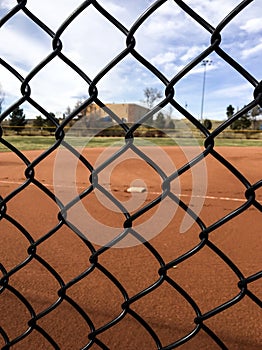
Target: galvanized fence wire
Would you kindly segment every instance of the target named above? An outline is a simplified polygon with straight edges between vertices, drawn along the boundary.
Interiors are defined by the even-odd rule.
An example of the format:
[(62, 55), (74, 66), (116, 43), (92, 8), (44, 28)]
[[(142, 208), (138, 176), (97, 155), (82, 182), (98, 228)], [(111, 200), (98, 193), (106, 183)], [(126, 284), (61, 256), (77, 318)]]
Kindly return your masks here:
[[(64, 22), (55, 33), (27, 8), (27, 0), (20, 0), (0, 21), (0, 28), (21, 11), (50, 37), (54, 50), (25, 77), (21, 76), (12, 65), (0, 58), (1, 65), (21, 83), (21, 97), (3, 112), (0, 121), (4, 121), (13, 110), (26, 102), (52, 121), (56, 128), (54, 144), (47, 150), (31, 161), (18, 149), (6, 140), (1, 129), (0, 142), (19, 157), (25, 166), (25, 181), (1, 200), (0, 218), (16, 228), (28, 243), (28, 257), (9, 271), (1, 263), (0, 298), (7, 291), (20, 301), (29, 312), (28, 328), (17, 337), (11, 338), (6, 330), (0, 326), (0, 334), (5, 345), (1, 349), (6, 350), (21, 342), (34, 331), (42, 335), (54, 350), (60, 348), (56, 341), (38, 322), (51, 314), (61, 303), (66, 302), (70, 304), (86, 324), (87, 342), (81, 349), (99, 348), (106, 349), (111, 347), (100, 339), (100, 335), (121, 322), (127, 315), (135, 319), (153, 339), (156, 349), (173, 349), (188, 342), (202, 329), (222, 350), (228, 347), (205, 322), (207, 320), (240, 302), (244, 297), (250, 299), (258, 308), (262, 306), (261, 299), (250, 290), (250, 285), (262, 277), (261, 270), (246, 277), (231, 259), (213, 243), (210, 234), (253, 206), (261, 213), (261, 205), (256, 199), (256, 191), (262, 186), (262, 180), (252, 183), (237, 169), (222, 156), (215, 148), (216, 137), (236, 120), (257, 105), (262, 105), (262, 84), (221, 48), (223, 31), (233, 19), (252, 3), (252, 0), (244, 0), (215, 27), (206, 21), (183, 1), (175, 0), (172, 5), (179, 7), (210, 34), (210, 45), (170, 80), (151, 63), (136, 50), (136, 32), (151, 15), (164, 4), (166, 0), (155, 1), (137, 20), (129, 30), (113, 16), (97, 0), (84, 1)], [(176, 84), (212, 53), (215, 53), (227, 63), (254, 88), (254, 99), (211, 133), (197, 118), (177, 102), (175, 95)], [(170, 189), (171, 182), (204, 160), (206, 156), (213, 157), (244, 185), (246, 202), (208, 227), (197, 214)], [(134, 143), (134, 132), (157, 112), (170, 104), (198, 129), (205, 139), (204, 150), (200, 154), (169, 176)], [(165, 87), (165, 97), (137, 122), (130, 126), (122, 121), (121, 117), (112, 112), (99, 98), (98, 82), (126, 57), (130, 55), (154, 75)], [(125, 35), (126, 48), (113, 59), (92, 79), (78, 66), (63, 53), (62, 35), (79, 15), (84, 13), (90, 7), (94, 8), (119, 31)], [(208, 247), (234, 273), (238, 280), (239, 293), (219, 306), (203, 314), (188, 290), (183, 289), (175, 280), (168, 275), (168, 271), (201, 251), (204, 247)], [(142, 232), (137, 232), (133, 227), (137, 219), (167, 198), (171, 199), (194, 219), (200, 230), (199, 243), (192, 249), (176, 259), (166, 262), (150, 242), (144, 240)], [(132, 150), (135, 154), (150, 165), (162, 177), (162, 193), (141, 209), (132, 214), (99, 182), (99, 173), (128, 150)], [(105, 110), (115, 122), (119, 124), (125, 134), (125, 145), (97, 168), (93, 168), (89, 161), (66, 141), (64, 128), (68, 126), (71, 120), (92, 103)], [(77, 74), (86, 83), (90, 96), (59, 125), (42, 105), (35, 100), (29, 83), (54, 59), (60, 59)], [(164, 282), (176, 290), (188, 303), (195, 312), (194, 327), (191, 332), (167, 345), (163, 345), (158, 335), (147, 321), (137, 312), (132, 309), (132, 305), (161, 286)], [(142, 243), (159, 264), (159, 277), (154, 283), (135, 295), (129, 296), (124, 286), (100, 261), (101, 256), (129, 235)], [(67, 212), (84, 198), (88, 197), (96, 188), (123, 213), (124, 220), (122, 234), (98, 249), (67, 218)], [(63, 203), (57, 195), (35, 177), (35, 168), (61, 146), (67, 148), (86, 168), (90, 175), (91, 185), (86, 187), (78, 197), (68, 203)], [(68, 293), (71, 287), (90, 276), (95, 270), (99, 270), (119, 291), (122, 296), (121, 304), (122, 312), (111, 321), (98, 328), (94, 324), (91, 317)], [(66, 284), (56, 270), (37, 252), (40, 246), (65, 225), (83, 242), (90, 257), (90, 264), (83, 273)], [(30, 233), (14, 218), (8, 214), (8, 206), (11, 201), (30, 185), (34, 185), (59, 207), (58, 224), (36, 241)], [(36, 261), (44, 267), (61, 287), (57, 291), (58, 298), (54, 303), (42, 311), (37, 313), (21, 291), (12, 286), (11, 277), (28, 265), (32, 261)]]

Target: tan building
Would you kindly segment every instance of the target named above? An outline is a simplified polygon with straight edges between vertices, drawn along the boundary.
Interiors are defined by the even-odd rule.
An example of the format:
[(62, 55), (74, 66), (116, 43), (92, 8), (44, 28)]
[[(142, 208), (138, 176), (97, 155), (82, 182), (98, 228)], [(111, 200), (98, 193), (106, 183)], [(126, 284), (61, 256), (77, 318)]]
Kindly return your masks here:
[[(142, 117), (149, 111), (149, 109), (134, 103), (110, 103), (105, 105), (108, 108), (114, 113), (121, 119), (125, 122), (129, 122), (132, 123), (136, 122)], [(97, 117), (104, 118), (111, 115), (109, 113), (103, 109), (97, 107), (97, 106), (93, 105), (86, 109), (86, 117), (88, 118), (92, 115), (96, 115)]]

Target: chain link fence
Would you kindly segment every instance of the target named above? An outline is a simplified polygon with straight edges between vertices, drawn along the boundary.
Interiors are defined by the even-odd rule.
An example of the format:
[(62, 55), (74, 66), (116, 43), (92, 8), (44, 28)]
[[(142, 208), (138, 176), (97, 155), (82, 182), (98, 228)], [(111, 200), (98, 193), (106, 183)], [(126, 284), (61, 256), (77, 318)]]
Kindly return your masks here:
[[(224, 325), (228, 322), (226, 314), (247, 300), (259, 314), (262, 303), (256, 289), (251, 287), (262, 278), (261, 270), (246, 274), (215, 241), (226, 225), (252, 208), (259, 215), (262, 206), (256, 196), (262, 184), (262, 180), (253, 183), (215, 148), (216, 138), (236, 120), (262, 102), (262, 84), (221, 48), (223, 30), (243, 11), (251, 4), (252, 0), (244, 0), (215, 27), (206, 21), (185, 2), (178, 0), (173, 1), (173, 6), (181, 9), (210, 35), (210, 44), (196, 57), (169, 80), (151, 63), (136, 50), (136, 32), (167, 0), (155, 1), (137, 20), (129, 30), (97, 1), (84, 1), (61, 25), (55, 33), (33, 13), (27, 7), (27, 1), (21, 0), (0, 20), (1, 28), (18, 13), (22, 12), (49, 36), (53, 48), (49, 55), (25, 77), (6, 61), (0, 58), (0, 63), (21, 84), (21, 97), (1, 114), (2, 123), (13, 110), (26, 102), (51, 121), (56, 129), (53, 145), (42, 153), (29, 156), (17, 148), (1, 133), (0, 142), (23, 164), (25, 180), (13, 184), (14, 188), (1, 196), (0, 218), (2, 225), (0, 240), (2, 247), (10, 244), (12, 248), (8, 250), (1, 249), (0, 274), (0, 301), (1, 305), (0, 328), (0, 345), (2, 349), (92, 349), (170, 349), (179, 348), (192, 349), (198, 346), (194, 342), (200, 334), (204, 334), (204, 342), (200, 348), (227, 349), (228, 345), (212, 320), (221, 315)], [(213, 52), (227, 63), (254, 88), (254, 99), (210, 133), (198, 119), (176, 101), (175, 94), (176, 85)], [(99, 99), (99, 82), (127, 56), (131, 56), (156, 77), (165, 87), (165, 95), (157, 105), (131, 125), (126, 123)], [(204, 140), (203, 146), (192, 159), (187, 160), (177, 169), (168, 174), (156, 158), (151, 158), (137, 142), (135, 132), (154, 115), (170, 104), (191, 123), (191, 127), (201, 133)], [(208, 158), (213, 159), (243, 186), (244, 199), (240, 205), (210, 224), (205, 223), (199, 212), (173, 191), (172, 183), (203, 163)], [(92, 6), (124, 36), (125, 48), (92, 79), (76, 64), (63, 53), (63, 35), (78, 16), (85, 14)], [(30, 86), (34, 78), (54, 60), (61, 60), (85, 83), (90, 96), (59, 124), (35, 98)], [(123, 143), (98, 165), (94, 167), (88, 152), (84, 153), (68, 141), (65, 131), (69, 124), (81, 111), (93, 103), (104, 110), (124, 130)], [(130, 151), (161, 178), (161, 185), (154, 197), (134, 211), (128, 209), (116, 192), (110, 192), (101, 180), (101, 174)], [(169, 255), (165, 256), (164, 248), (169, 242), (151, 242), (136, 223), (152, 211), (159, 222), (157, 209), (161, 203), (172, 203), (195, 223), (196, 232), (190, 248), (179, 255), (169, 246)], [(192, 263), (188, 273), (177, 279), (176, 274), (184, 263), (193, 261), (207, 249), (209, 253), (206, 264), (217, 258), (219, 262), (215, 268), (226, 269), (231, 277), (221, 283), (226, 287), (229, 282), (236, 290), (234, 296), (220, 288), (221, 299), (217, 302), (218, 306), (200, 307), (190, 280), (199, 265)], [(100, 230), (92, 240), (82, 227), (75, 224), (70, 212), (79, 213), (79, 205), (93, 203), (96, 192), (121, 215), (122, 228), (111, 236)], [(51, 174), (49, 159), (61, 149), (65, 150), (85, 170), (85, 179), (77, 193), (68, 199), (62, 195), (61, 174), (65, 177), (68, 171), (67, 164), (62, 164), (54, 185), (46, 183), (37, 172), (45, 163)], [(26, 208), (23, 195), (29, 197), (37, 212), (36, 216)], [(207, 283), (203, 298), (207, 299), (212, 290), (207, 272), (204, 277)], [(135, 242), (122, 250), (114, 248), (128, 238)], [(251, 348), (235, 335), (239, 349)], [(37, 234), (27, 228), (29, 220), (37, 229)], [(171, 303), (164, 297), (171, 291), (174, 295)], [(126, 165), (132, 173), (131, 159), (128, 155)], [(18, 216), (12, 214), (16, 205), (20, 211)], [(157, 317), (161, 309), (166, 316), (162, 319)], [(43, 215), (51, 211), (53, 216), (48, 219)], [(10, 258), (17, 262), (11, 266), (7, 263)], [(260, 347), (258, 341), (254, 340), (254, 349)], [(244, 316), (244, 323), (248, 324), (250, 320)], [(236, 250), (240, 243), (236, 237)], [(200, 238), (195, 245), (195, 237)], [(258, 332), (261, 326), (256, 323)], [(122, 345), (117, 343), (121, 337)], [(182, 326), (187, 321), (188, 327)], [(229, 331), (233, 337), (230, 324)], [(36, 191), (33, 197), (32, 188)]]

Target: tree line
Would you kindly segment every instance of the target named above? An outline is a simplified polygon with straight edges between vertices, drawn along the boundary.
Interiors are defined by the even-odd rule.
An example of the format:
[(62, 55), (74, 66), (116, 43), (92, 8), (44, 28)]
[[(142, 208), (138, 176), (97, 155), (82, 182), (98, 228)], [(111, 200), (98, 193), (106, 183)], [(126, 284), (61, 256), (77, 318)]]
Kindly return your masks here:
[[(262, 114), (262, 108), (258, 105), (248, 112), (244, 114), (236, 120), (231, 123), (230, 128), (234, 130), (258, 129), (257, 121), (257, 117)], [(173, 110), (171, 106), (163, 113), (162, 111), (158, 112), (155, 116), (151, 116), (146, 123), (148, 127), (153, 127), (160, 130), (165, 129), (175, 129), (175, 123), (172, 114)], [(22, 108), (17, 106), (9, 116), (9, 124), (10, 128), (18, 133), (24, 129), (27, 124), (26, 117)], [(49, 114), (50, 118), (46, 117), (38, 116), (33, 120), (33, 127), (40, 129), (44, 129), (51, 132), (59, 122), (54, 113), (50, 112)], [(144, 89), (144, 103), (150, 111), (157, 102), (163, 97), (161, 91), (151, 87)], [(89, 128), (92, 127), (101, 127), (102, 125), (106, 125), (103, 118), (97, 117), (92, 105), (88, 106), (89, 110), (82, 114), (82, 116), (88, 114), (89, 118), (85, 123), (85, 127)], [(226, 115), (229, 120), (235, 115), (235, 108), (230, 104), (226, 109)], [(203, 124), (209, 131), (212, 127), (212, 123), (210, 119), (204, 119)], [(4, 94), (0, 85), (0, 114), (1, 112), (4, 99)], [(72, 111), (68, 106), (64, 115), (65, 116), (69, 115)], [(76, 109), (81, 103), (80, 99), (76, 104)], [(108, 119), (112, 120), (109, 116)]]
[[(257, 117), (262, 114), (262, 108), (258, 105), (251, 110), (232, 122), (230, 126), (231, 130), (245, 130), (250, 128), (254, 130), (258, 129), (257, 121)], [(235, 112), (235, 108), (230, 104), (227, 108), (226, 113), (228, 119), (230, 119), (234, 116)]]
[[(17, 135), (18, 134), (24, 129), (28, 122), (24, 113), (23, 109), (20, 107), (16, 107), (13, 111), (9, 116), (9, 125), (12, 130), (16, 131)], [(38, 129), (42, 129), (42, 128), (50, 132), (54, 130), (56, 124), (59, 124), (59, 119), (57, 118), (53, 112), (49, 113), (50, 118), (43, 118), (42, 116), (38, 116), (34, 119), (33, 124), (34, 127)]]

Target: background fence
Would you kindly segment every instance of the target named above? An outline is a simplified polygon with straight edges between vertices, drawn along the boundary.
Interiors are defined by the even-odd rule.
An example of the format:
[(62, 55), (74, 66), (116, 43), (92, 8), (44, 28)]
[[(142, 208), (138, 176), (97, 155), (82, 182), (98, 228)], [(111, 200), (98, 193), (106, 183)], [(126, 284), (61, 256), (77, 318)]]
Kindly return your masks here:
[[(53, 145), (47, 150), (31, 158), (8, 142), (2, 130), (0, 142), (13, 153), (23, 166), (25, 179), (16, 185), (13, 180), (14, 189), (2, 191), (0, 214), (1, 224), (0, 300), (2, 312), (0, 318), (0, 346), (4, 349), (33, 349), (37, 348), (52, 349), (80, 348), (109, 349), (117, 348), (172, 349), (183, 346), (187, 349), (195, 349), (193, 341), (201, 331), (205, 336), (202, 347), (227, 349), (228, 345), (211, 321), (240, 305), (246, 299), (259, 313), (262, 303), (255, 285), (261, 280), (262, 272), (258, 270), (246, 274), (216, 243), (216, 235), (225, 225), (252, 208), (257, 214), (261, 214), (261, 205), (256, 196), (262, 184), (262, 180), (252, 182), (215, 148), (216, 139), (237, 119), (262, 102), (262, 84), (221, 48), (223, 29), (250, 4), (250, 0), (243, 1), (214, 28), (183, 1), (175, 0), (172, 5), (180, 8), (210, 34), (210, 45), (170, 80), (136, 50), (136, 32), (151, 15), (167, 1), (162, 0), (154, 2), (128, 30), (97, 1), (84, 1), (55, 33), (27, 8), (27, 1), (19, 1), (0, 21), (1, 27), (21, 11), (50, 37), (53, 49), (47, 57), (31, 71), (27, 77), (23, 77), (7, 62), (0, 58), (1, 65), (21, 83), (21, 97), (1, 114), (1, 121), (5, 120), (12, 111), (26, 101), (47, 118), (54, 122), (55, 134)], [(72, 119), (91, 103), (95, 103), (101, 108), (107, 108), (99, 98), (99, 81), (129, 54), (154, 75), (165, 87), (165, 97), (136, 123), (128, 125), (110, 110), (105, 110), (123, 130), (125, 143), (116, 153), (110, 156), (97, 168), (92, 166), (87, 155), (82, 155), (66, 141), (64, 132)], [(254, 88), (254, 99), (229, 119), (210, 132), (174, 98), (174, 90), (178, 82), (211, 53), (215, 53), (226, 62)], [(135, 133), (153, 114), (170, 104), (183, 115), (197, 133), (201, 133), (205, 143), (202, 151), (171, 174), (167, 175), (156, 162), (148, 158), (135, 143)], [(170, 186), (173, 180), (181, 177), (208, 157), (212, 158), (243, 186), (244, 201), (233, 210), (209, 224), (205, 223), (191, 207), (174, 193)], [(93, 80), (63, 53), (62, 35), (76, 18), (87, 11), (92, 6), (125, 37), (126, 46)], [(130, 150), (139, 158), (160, 174), (162, 181), (160, 193), (141, 208), (131, 214), (117, 197), (112, 195), (99, 181), (99, 173)], [(46, 109), (35, 100), (30, 88), (30, 81), (55, 59), (59, 59), (79, 75), (88, 87), (89, 97), (60, 124), (56, 124)], [(136, 221), (168, 199), (177, 205), (193, 219), (197, 228), (199, 241), (179, 256), (170, 254), (165, 259), (163, 248), (156, 249), (154, 245), (144, 239), (144, 233), (134, 229)], [(201, 254), (207, 248), (211, 258), (219, 258), (219, 269), (229, 269), (232, 279), (222, 281), (222, 285), (230, 283), (238, 290), (233, 296), (221, 290), (221, 296), (225, 295), (220, 304), (209, 309), (199, 307), (191, 288), (176, 279), (173, 271)], [(92, 193), (97, 190), (122, 213), (122, 230), (119, 235), (100, 247), (93, 243), (76, 227), (70, 221), (67, 216), (71, 209), (82, 201), (93, 201)], [(85, 185), (78, 196), (68, 202), (63, 202), (50, 185), (36, 176), (38, 169), (62, 146), (80, 161), (91, 181), (90, 185)], [(128, 236), (140, 243), (140, 247), (131, 249), (132, 261), (117, 258), (117, 250), (113, 248)], [(168, 339), (161, 337), (155, 329), (167, 327), (168, 319), (155, 319), (158, 310), (175, 308), (170, 321), (175, 326), (170, 331)], [(23, 203), (23, 194), (29, 196), (32, 186), (38, 193), (31, 199), (38, 208), (34, 219)], [(117, 268), (130, 272), (137, 265), (132, 282), (133, 291), (127, 291), (127, 281), (117, 275)], [(42, 223), (41, 206), (45, 200), (50, 207), (57, 208), (53, 217)], [(107, 315), (109, 309), (113, 313), (101, 322), (95, 322), (99, 303), (108, 301), (102, 308)], [(177, 330), (180, 324), (175, 315), (183, 316), (188, 322), (189, 328)], [(138, 288), (147, 277), (151, 267), (154, 271), (153, 278), (148, 285)], [(260, 325), (256, 323), (254, 349), (260, 346), (259, 331)], [(170, 288), (176, 295), (172, 303), (168, 305), (165, 295)], [(207, 284), (203, 297), (207, 299), (212, 290), (207, 290), (211, 271), (204, 276)], [(235, 335), (238, 349), (252, 349)], [(37, 236), (27, 228), (31, 219), (38, 228)], [(66, 247), (60, 236), (73, 237), (73, 243)], [(14, 207), (19, 207), (19, 215), (12, 215)], [(79, 269), (74, 268), (79, 260), (84, 261)], [(124, 345), (114, 345), (121, 336)], [(62, 305), (69, 312), (60, 314)], [(166, 287), (160, 298), (156, 293)], [(145, 265), (145, 255), (152, 263)], [(21, 256), (17, 253), (22, 246), (24, 251)], [(85, 301), (86, 305), (79, 301), (80, 294)], [(145, 338), (149, 343), (136, 343)], [(59, 266), (58, 257), (65, 260)], [(251, 320), (244, 317), (244, 321), (247, 325)], [(190, 270), (186, 280), (190, 284)], [(9, 259), (17, 262), (10, 266)], [(236, 250), (240, 243), (236, 237)], [(223, 323), (227, 324), (227, 318), (223, 316)], [(232, 325), (228, 324), (232, 338)], [(135, 249), (141, 249), (140, 257)], [(12, 248), (4, 250), (10, 243)], [(251, 227), (257, 223), (250, 222)], [(129, 343), (124, 344), (125, 337)]]
[[(150, 129), (141, 127), (137, 131), (135, 136), (140, 137), (156, 137), (154, 136), (162, 137), (171, 138), (169, 137), (178, 138), (192, 138), (196, 139), (198, 138), (203, 139), (203, 135), (198, 130), (194, 129), (179, 127), (175, 129), (163, 129), (159, 130), (155, 128)], [(101, 130), (101, 128), (91, 128), (75, 127), (72, 131), (72, 127), (65, 127), (64, 130), (67, 134), (69, 131), (71, 136), (87, 136), (87, 135), (120, 137), (123, 136), (124, 130), (119, 126), (113, 126), (115, 127), (107, 128)], [(16, 127), (15, 131), (13, 127), (3, 126), (2, 130), (5, 136), (17, 135), (34, 136), (47, 136), (54, 135), (56, 131), (56, 128), (48, 127), (37, 128), (33, 127)], [(260, 140), (262, 137), (262, 132), (259, 130), (233, 130), (227, 129), (222, 132), (218, 137), (226, 139), (249, 139)]]

